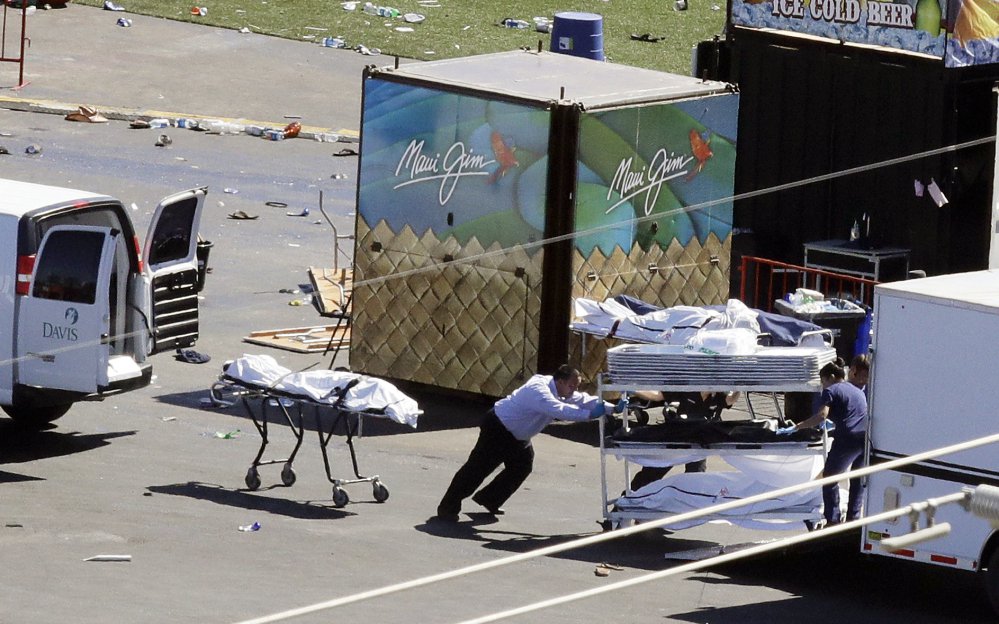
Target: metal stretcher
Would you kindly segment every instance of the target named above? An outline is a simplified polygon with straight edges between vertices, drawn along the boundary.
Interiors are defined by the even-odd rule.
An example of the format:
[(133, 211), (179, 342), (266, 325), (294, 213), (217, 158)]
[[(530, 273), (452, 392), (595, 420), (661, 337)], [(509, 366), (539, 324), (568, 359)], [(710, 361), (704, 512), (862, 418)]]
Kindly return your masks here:
[[(276, 389), (274, 383), (268, 386), (254, 384), (228, 376), (224, 371), (210, 389), (211, 401), (217, 406), (227, 406), (239, 401), (251, 419), (261, 438), (260, 446), (245, 476), (245, 483), (248, 489), (255, 491), (262, 485), (258, 467), (282, 463), (281, 481), (284, 486), (293, 486), (297, 477), (292, 465), (303, 442), (307, 423), (313, 423), (317, 433), (327, 479), (332, 485), (332, 501), (339, 509), (351, 502), (345, 486), (361, 483), (372, 483), (374, 499), (381, 504), (389, 498), (389, 491), (378, 475), (364, 476), (360, 474), (353, 439), (361, 436), (364, 417), (386, 418), (384, 410), (368, 409), (348, 409), (345, 402), (351, 389), (361, 381), (360, 377), (353, 379), (340, 388), (336, 388), (327, 401), (320, 402), (308, 397)], [(265, 459), (264, 455), (269, 441), (268, 426), (273, 417), (279, 423), (282, 419), (295, 435), (296, 443), (288, 457)], [(336, 433), (345, 436), (354, 475), (353, 479), (333, 478), (331, 471), (328, 446)]]

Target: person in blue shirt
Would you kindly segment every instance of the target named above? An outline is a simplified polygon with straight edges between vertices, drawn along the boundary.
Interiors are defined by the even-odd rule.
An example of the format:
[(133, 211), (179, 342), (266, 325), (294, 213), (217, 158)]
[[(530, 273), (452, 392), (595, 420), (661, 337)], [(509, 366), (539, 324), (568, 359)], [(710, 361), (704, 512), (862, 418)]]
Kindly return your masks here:
[[(625, 405), (622, 401), (617, 405), (605, 402), (598, 397), (578, 391), (580, 372), (569, 365), (563, 365), (552, 375), (535, 375), (508, 396), (496, 402), (483, 419), (477, 441), (464, 465), (456, 473), (438, 506), (436, 520), (456, 523), (463, 499), (472, 496), (472, 500), (494, 515), (504, 514), (502, 506), (532, 472), (534, 453), (531, 439), (554, 420), (583, 421), (599, 417), (612, 410), (617, 413), (623, 411)], [(503, 468), (489, 484), (476, 491), (486, 478), (502, 464)]]
[[(840, 357), (834, 362), (827, 363), (820, 371), (820, 378), (823, 388), (820, 400), (820, 408), (816, 414), (796, 425), (777, 430), (779, 434), (789, 434), (799, 429), (813, 427), (824, 423), (827, 419), (835, 425), (833, 442), (825, 463), (823, 476), (831, 476), (862, 467), (867, 425), (867, 401), (864, 392), (853, 383), (846, 381), (845, 363)], [(823, 485), (823, 496), (824, 514), (827, 525), (838, 524), (841, 520), (839, 488), (837, 483)], [(861, 478), (850, 479), (846, 521), (856, 520), (860, 517), (863, 498), (863, 485)]]

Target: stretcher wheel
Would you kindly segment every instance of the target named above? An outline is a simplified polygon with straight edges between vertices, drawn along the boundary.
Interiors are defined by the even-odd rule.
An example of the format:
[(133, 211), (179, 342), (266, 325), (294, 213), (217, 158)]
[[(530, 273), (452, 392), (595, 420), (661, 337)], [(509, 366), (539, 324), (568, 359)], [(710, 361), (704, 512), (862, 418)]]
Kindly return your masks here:
[(251, 466), (248, 470), (245, 477), (245, 483), (248, 489), (254, 491), (260, 487), (261, 481), (257, 468), (255, 466)]
[(349, 496), (346, 491), (338, 487), (334, 487), (333, 490), (333, 494), (332, 494), (334, 506), (338, 508), (341, 508), (345, 506), (349, 503)]
[(389, 497), (389, 491), (384, 485), (379, 482), (375, 482), (373, 485), (373, 495), (376, 501), (380, 503), (385, 502)]
[(292, 486), (296, 481), (296, 474), (293, 469), (290, 463), (286, 463), (283, 468), (281, 472), (281, 477), (282, 483), (286, 486)]

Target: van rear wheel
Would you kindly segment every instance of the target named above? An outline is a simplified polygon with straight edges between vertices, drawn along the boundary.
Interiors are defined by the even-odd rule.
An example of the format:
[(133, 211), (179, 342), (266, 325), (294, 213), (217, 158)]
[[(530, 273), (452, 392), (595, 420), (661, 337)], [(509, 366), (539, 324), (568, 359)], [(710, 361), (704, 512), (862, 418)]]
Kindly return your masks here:
[(16, 422), (24, 427), (33, 428), (41, 428), (67, 413), (72, 404), (61, 404), (63, 405), (42, 406), (4, 405), (0, 407)]

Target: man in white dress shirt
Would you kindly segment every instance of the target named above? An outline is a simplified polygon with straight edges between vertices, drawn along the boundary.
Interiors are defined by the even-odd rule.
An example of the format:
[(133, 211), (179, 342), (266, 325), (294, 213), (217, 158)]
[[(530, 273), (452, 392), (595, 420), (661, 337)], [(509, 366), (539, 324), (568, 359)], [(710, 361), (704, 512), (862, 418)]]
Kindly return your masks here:
[[(605, 402), (598, 397), (578, 391), (580, 372), (568, 365), (563, 365), (552, 375), (534, 375), (522, 386), (506, 397), (497, 401), (484, 417), (478, 439), (465, 464), (458, 470), (437, 509), (436, 521), (457, 522), (463, 499), (468, 497), (494, 515), (503, 515), (502, 506), (532, 472), (534, 455), (531, 439), (554, 420), (583, 421), (599, 417), (609, 411), (623, 412), (623, 402), (616, 405)], [(476, 492), (480, 485), (502, 463), (504, 468), (489, 484)]]

